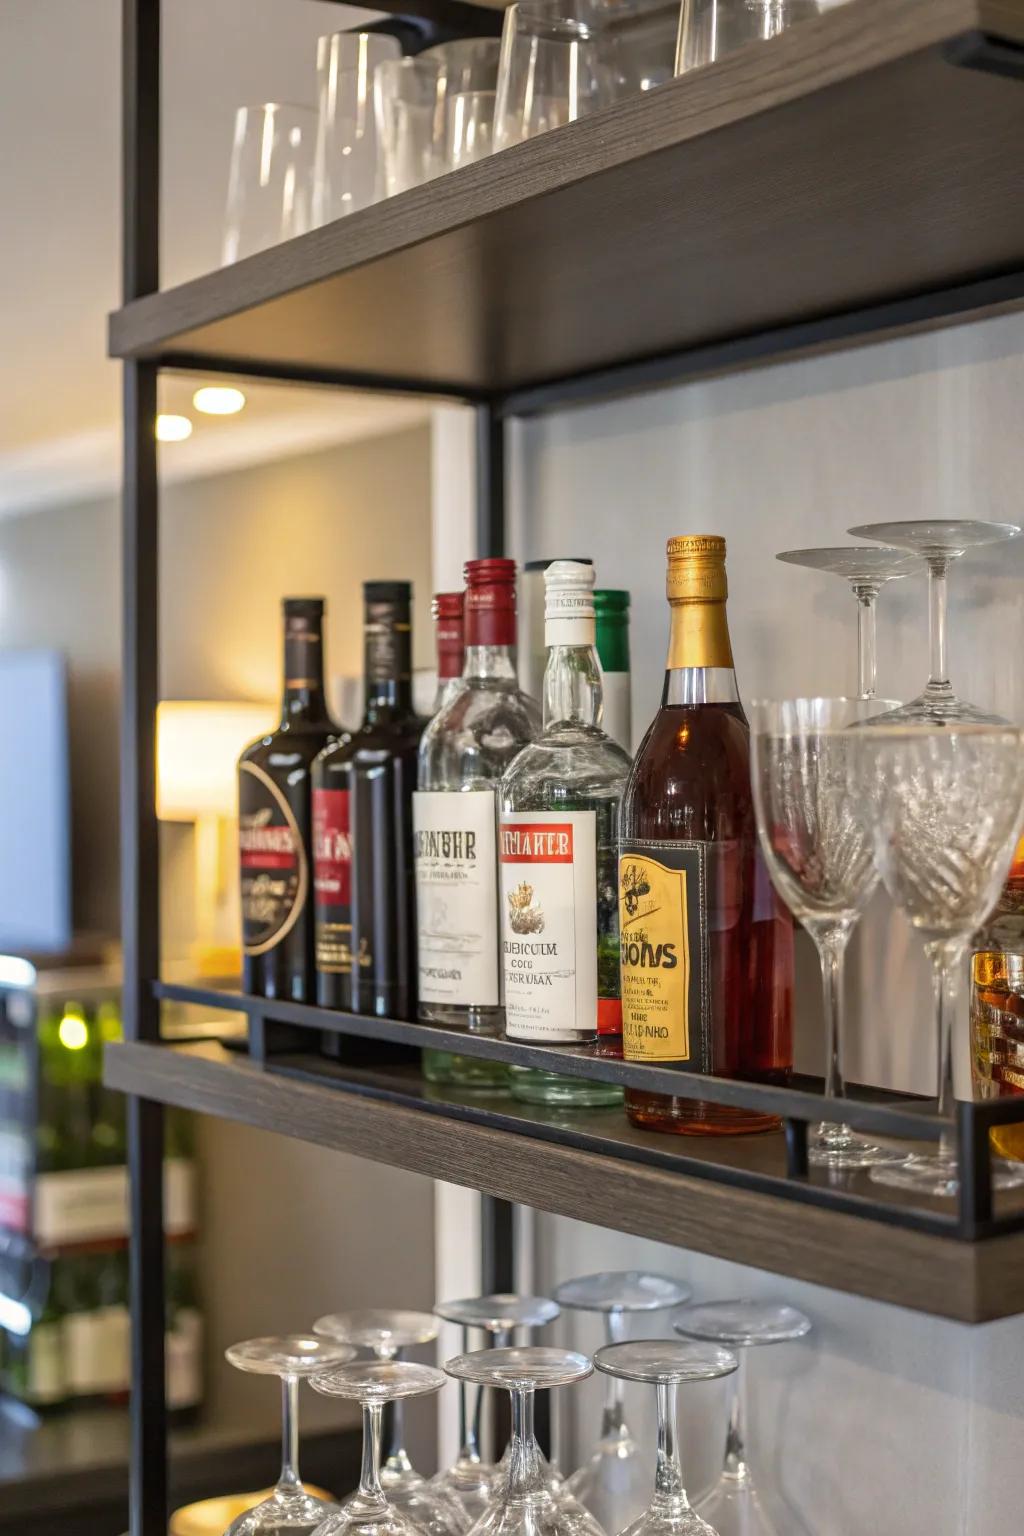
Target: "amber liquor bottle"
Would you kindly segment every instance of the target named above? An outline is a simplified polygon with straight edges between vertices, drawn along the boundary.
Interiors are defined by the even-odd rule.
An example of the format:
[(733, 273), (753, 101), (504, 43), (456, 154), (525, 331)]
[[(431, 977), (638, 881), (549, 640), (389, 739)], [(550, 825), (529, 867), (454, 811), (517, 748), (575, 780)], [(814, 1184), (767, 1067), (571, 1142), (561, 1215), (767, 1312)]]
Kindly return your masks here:
[(362, 725), (348, 738), (328, 744), (313, 764), (312, 800), (317, 1000), (321, 1007), (401, 1019), (414, 1018), (416, 956), (412, 824), (412, 800), (422, 723), (413, 710), (411, 675), (411, 584), (401, 581), (364, 583), (365, 704)]
[(251, 994), (295, 1001), (314, 1000), (313, 908), (310, 862), (311, 822), (310, 768), (314, 758), (337, 731), (327, 712), (323, 682), (323, 598), (286, 598), (284, 602), (284, 692), (281, 721), (275, 732), (248, 745), (239, 761), (239, 827), (244, 989)]
[[(739, 699), (726, 614), (725, 540), (714, 536), (689, 536), (669, 540), (667, 589), (671, 612), (671, 637), (661, 706), (640, 747), (622, 799), (619, 875), (624, 1054), (627, 1058), (769, 1084), (784, 1084), (791, 1070), (792, 922), (774, 895), (758, 852), (750, 780), (748, 727)], [(626, 1090), (626, 1110), (633, 1124), (665, 1132), (723, 1134), (769, 1129), (778, 1123), (771, 1114), (699, 1100)]]

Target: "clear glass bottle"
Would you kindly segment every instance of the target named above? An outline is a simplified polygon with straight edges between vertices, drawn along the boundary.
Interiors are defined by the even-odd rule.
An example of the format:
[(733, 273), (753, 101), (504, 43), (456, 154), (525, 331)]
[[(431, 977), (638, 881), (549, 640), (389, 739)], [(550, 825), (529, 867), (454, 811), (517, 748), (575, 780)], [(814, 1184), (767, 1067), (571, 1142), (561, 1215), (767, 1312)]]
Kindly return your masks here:
[[(465, 659), (464, 592), (435, 593), (432, 603), (432, 616), (434, 620), (437, 657), (437, 689), (430, 719), (434, 718), (450, 701), (461, 687)], [(422, 1055), (423, 1074), (428, 1081), (438, 1085), (454, 1082), (453, 1053), (437, 1050), (423, 1050)]]
[[(507, 766), (540, 729), (539, 706), (519, 689), (515, 664), (516, 623), (515, 562), (491, 557), (466, 564), (465, 636), (466, 650), (463, 685), (431, 722), (422, 739), (419, 757), (419, 786), (414, 805), (419, 968), (419, 1017), (427, 1022), (493, 1035), (502, 1029), (497, 881), (497, 824), (495, 790)], [(486, 1061), (456, 1058), (452, 1075), (462, 1087), (490, 1090), (505, 1083), (508, 1074)]]
[[(617, 877), (619, 807), (632, 759), (602, 728), (602, 675), (595, 646), (594, 571), (590, 564), (556, 560), (546, 570), (546, 634), (548, 657), (544, 678), (543, 732), (524, 748), (504, 776), (499, 793), (504, 986), (507, 1037), (539, 1043), (589, 1043), (622, 1035)], [(511, 1068), (511, 1093), (526, 1102), (586, 1107), (621, 1104), (623, 1091), (615, 1085), (528, 1068)]]

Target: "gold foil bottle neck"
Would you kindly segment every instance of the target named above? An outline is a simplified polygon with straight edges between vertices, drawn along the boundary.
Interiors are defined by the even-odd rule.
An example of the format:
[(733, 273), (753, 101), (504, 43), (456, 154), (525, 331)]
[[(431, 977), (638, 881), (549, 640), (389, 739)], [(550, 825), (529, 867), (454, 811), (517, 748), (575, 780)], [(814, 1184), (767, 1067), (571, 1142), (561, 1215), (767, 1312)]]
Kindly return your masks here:
[(667, 595), (670, 602), (725, 602), (728, 592), (725, 564), (726, 542), (723, 537), (711, 535), (689, 535), (670, 538), (667, 545)]

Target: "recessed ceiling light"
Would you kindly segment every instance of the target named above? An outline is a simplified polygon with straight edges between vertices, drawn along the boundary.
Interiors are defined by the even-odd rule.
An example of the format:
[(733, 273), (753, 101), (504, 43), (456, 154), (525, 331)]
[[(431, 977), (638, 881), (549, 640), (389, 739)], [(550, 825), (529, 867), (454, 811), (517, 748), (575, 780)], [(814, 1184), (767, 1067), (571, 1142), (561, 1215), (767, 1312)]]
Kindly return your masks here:
[(235, 414), (241, 411), (246, 403), (246, 396), (239, 388), (227, 386), (204, 386), (195, 391), (193, 398), (193, 406), (199, 411), (205, 414), (223, 416)]
[(157, 416), (156, 427), (156, 437), (159, 442), (178, 442), (186, 439), (192, 434), (193, 424), (188, 417), (178, 414), (161, 413)]

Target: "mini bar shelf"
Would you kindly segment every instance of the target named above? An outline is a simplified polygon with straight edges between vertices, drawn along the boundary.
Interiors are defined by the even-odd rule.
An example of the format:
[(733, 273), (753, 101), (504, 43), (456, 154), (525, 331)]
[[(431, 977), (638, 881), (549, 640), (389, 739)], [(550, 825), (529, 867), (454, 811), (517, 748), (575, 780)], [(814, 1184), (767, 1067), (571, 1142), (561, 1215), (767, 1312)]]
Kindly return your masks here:
[(809, 352), (1024, 302), (1024, 200), (1020, 195), (1020, 147), (1024, 134), (1024, 0), (851, 0), (767, 43), (750, 45), (725, 60), (174, 289), (141, 297), (110, 317), (112, 355), (174, 366), (501, 400), (506, 411), (521, 413), (701, 372), (730, 370), (785, 353)]
[(637, 1131), (615, 1110), (566, 1114), (431, 1086), (411, 1067), (355, 1069), (303, 1054), (282, 1055), (271, 1071), (218, 1045), (170, 1046), (131, 1042), (107, 1048), (106, 1082), (123, 1091), (287, 1135), (545, 1210), (895, 1304), (967, 1322), (983, 1321), (1024, 1311), (1024, 1232), (1017, 1228), (970, 1243), (957, 1236), (953, 1219), (938, 1207), (924, 1214), (897, 1191), (876, 1191), (860, 1174), (845, 1188), (788, 1180), (782, 1134), (727, 1138), (675, 1138)]

